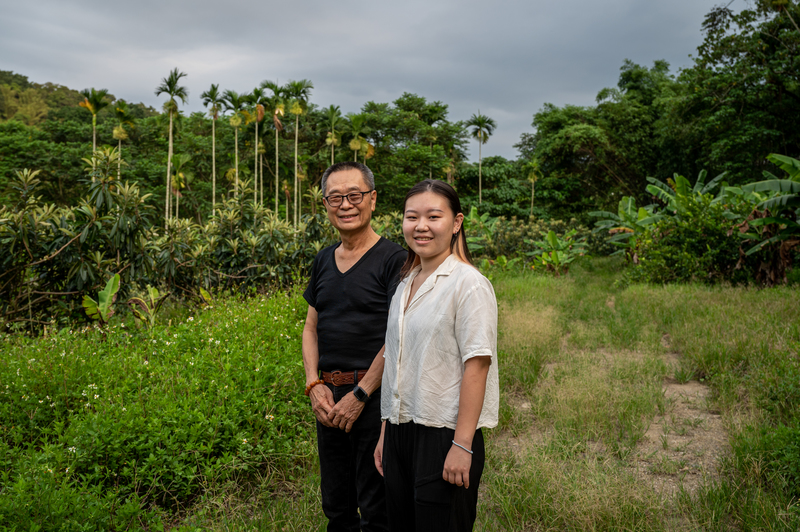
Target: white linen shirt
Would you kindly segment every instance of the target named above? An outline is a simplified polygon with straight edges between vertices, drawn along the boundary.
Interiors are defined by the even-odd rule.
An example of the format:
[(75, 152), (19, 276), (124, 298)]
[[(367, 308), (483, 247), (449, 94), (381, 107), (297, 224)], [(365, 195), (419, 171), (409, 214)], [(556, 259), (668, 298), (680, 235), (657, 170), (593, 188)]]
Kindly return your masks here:
[(381, 399), (381, 418), (393, 424), (412, 422), (430, 427), (456, 429), (460, 391), (465, 361), (476, 356), (491, 356), (484, 402), (477, 427), (494, 428), (498, 423), (499, 391), (497, 360), (497, 303), (492, 285), (477, 269), (450, 255), (419, 288), (406, 310), (411, 284), (421, 268), (415, 268), (398, 286), (390, 306), (386, 337)]

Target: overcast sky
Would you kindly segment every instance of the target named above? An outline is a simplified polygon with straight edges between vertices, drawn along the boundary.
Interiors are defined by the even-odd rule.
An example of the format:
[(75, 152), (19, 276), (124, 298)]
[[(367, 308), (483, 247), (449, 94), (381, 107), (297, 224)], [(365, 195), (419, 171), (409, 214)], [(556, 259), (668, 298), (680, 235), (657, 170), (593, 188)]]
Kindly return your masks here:
[[(544, 103), (592, 105), (599, 89), (615, 85), (624, 58), (649, 66), (656, 59), (666, 59), (674, 70), (691, 65), (690, 57), (702, 40), (701, 25), (704, 15), (722, 0), (573, 0), (569, 2), (550, 0), (457, 1), (453, 0), (353, 1), (141, 0), (135, 2), (74, 0), (0, 0), (0, 69), (18, 72), (39, 83), (50, 81), (78, 90), (89, 87), (106, 88), (117, 97), (159, 108), (166, 97), (156, 97), (153, 90), (174, 66), (189, 75), (182, 81), (189, 90), (188, 111), (204, 110), (199, 95), (213, 83), (239, 91), (250, 91), (263, 80), (310, 79), (314, 84), (311, 101), (319, 106), (340, 105), (343, 112), (358, 112), (365, 101), (391, 102), (406, 91), (449, 104), (450, 120), (467, 119), (479, 110), (497, 121), (496, 133), (483, 148), (483, 155), (518, 156), (513, 146), (523, 132), (531, 131), (532, 116)], [(731, 8), (743, 9), (745, 0), (735, 0)], [(477, 159), (477, 145), (471, 143), (471, 158)]]

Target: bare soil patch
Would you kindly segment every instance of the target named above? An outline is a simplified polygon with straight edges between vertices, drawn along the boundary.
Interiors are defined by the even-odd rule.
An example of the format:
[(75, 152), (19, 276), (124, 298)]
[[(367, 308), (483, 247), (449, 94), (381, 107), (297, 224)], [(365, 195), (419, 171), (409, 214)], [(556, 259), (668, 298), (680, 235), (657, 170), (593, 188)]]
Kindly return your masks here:
[[(721, 416), (709, 408), (708, 398), (711, 392), (709, 387), (695, 380), (681, 384), (671, 377), (664, 379), (663, 390), (667, 406), (662, 414), (656, 415), (644, 436), (637, 445), (632, 465), (637, 476), (665, 496), (674, 496), (680, 487), (692, 494), (705, 480), (717, 478), (719, 458), (728, 451), (728, 438)], [(680, 365), (680, 354), (670, 350), (670, 338), (666, 334), (662, 339), (662, 344), (667, 350), (667, 362), (674, 369)]]

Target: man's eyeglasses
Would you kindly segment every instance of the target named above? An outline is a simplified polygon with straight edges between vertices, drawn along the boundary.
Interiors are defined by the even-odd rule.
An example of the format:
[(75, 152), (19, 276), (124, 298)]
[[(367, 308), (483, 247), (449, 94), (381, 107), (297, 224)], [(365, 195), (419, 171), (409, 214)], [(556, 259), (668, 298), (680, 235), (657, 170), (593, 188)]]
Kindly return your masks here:
[(371, 193), (374, 189), (363, 192), (354, 192), (344, 195), (330, 195), (323, 198), (331, 207), (337, 207), (341, 206), (346, 197), (348, 201), (351, 205), (356, 205), (360, 204), (363, 200), (365, 194)]

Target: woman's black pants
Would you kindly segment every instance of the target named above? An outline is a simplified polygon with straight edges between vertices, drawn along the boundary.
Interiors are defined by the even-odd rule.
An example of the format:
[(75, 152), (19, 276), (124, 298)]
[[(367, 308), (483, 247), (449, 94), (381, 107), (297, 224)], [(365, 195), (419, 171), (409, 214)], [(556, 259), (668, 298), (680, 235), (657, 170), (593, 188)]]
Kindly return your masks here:
[(396, 425), (387, 422), (384, 436), (383, 463), (388, 517), (390, 530), (400, 532), (464, 532), (471, 531), (475, 520), (479, 485), (485, 462), (485, 449), (481, 430), (477, 429), (472, 445), (473, 454), (469, 477), (469, 489), (451, 484), (443, 479), (443, 468), (446, 457), (452, 446), (454, 430), (446, 428), (432, 428), (410, 422)]

